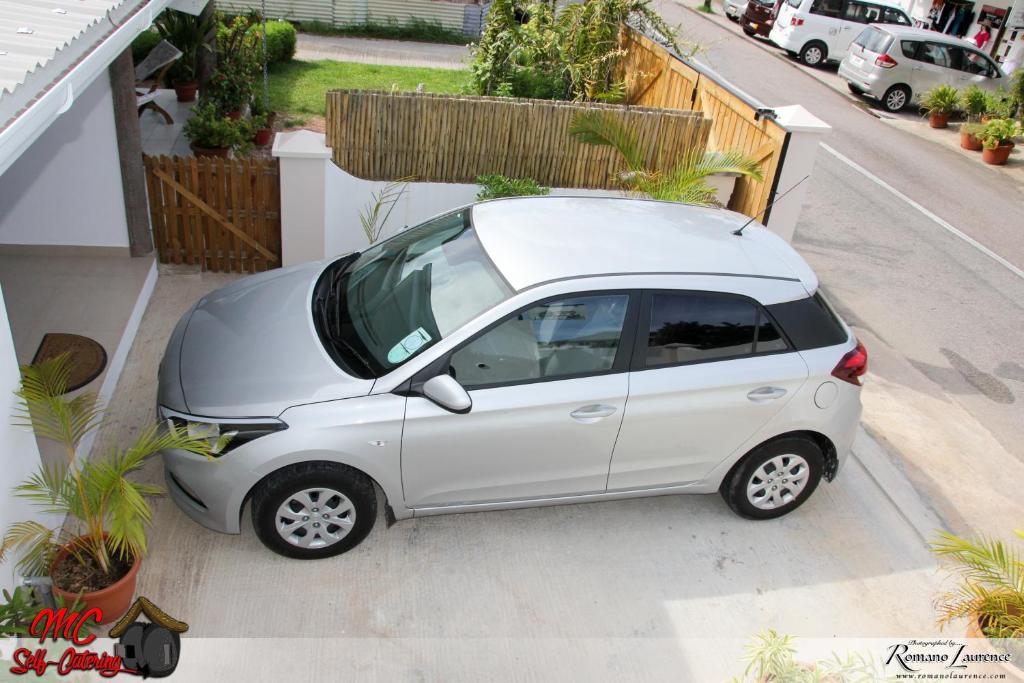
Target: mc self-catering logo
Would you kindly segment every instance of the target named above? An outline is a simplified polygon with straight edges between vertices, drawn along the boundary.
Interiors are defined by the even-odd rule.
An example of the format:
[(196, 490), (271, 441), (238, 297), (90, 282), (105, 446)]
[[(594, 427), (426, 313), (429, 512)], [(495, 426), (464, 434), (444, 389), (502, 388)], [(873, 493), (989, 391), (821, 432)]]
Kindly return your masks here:
[[(33, 648), (21, 647), (14, 652), (11, 672), (18, 675), (32, 673), (42, 677), (52, 666), (60, 676), (85, 671), (93, 671), (102, 677), (109, 678), (121, 673), (150, 677), (165, 677), (173, 673), (178, 663), (181, 645), (180, 634), (188, 630), (188, 625), (169, 616), (145, 597), (140, 597), (127, 612), (110, 630), (109, 637), (119, 639), (112, 652), (98, 652), (88, 647), (97, 639), (94, 634), (85, 635), (85, 627), (91, 622), (98, 624), (103, 622), (102, 610), (94, 607), (81, 612), (47, 608), (40, 610), (29, 627), (29, 634), (39, 639), (39, 647)], [(47, 647), (48, 641), (56, 644), (59, 638), (71, 644), (59, 655), (51, 656)], [(138, 621), (139, 615), (145, 615), (150, 622)]]

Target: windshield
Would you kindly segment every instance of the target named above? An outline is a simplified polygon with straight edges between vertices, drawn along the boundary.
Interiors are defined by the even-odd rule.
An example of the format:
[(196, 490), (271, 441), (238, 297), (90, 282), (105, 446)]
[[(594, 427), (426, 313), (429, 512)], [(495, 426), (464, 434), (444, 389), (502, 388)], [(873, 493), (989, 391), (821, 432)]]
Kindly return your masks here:
[(354, 374), (366, 378), (378, 377), (396, 368), (458, 329), (470, 320), (511, 296), (512, 292), (489, 259), (470, 224), (468, 208), (437, 218), (405, 231), (371, 248), (354, 258), (342, 259), (327, 269), (317, 285), (314, 297), (314, 316), (320, 336), (337, 361)]

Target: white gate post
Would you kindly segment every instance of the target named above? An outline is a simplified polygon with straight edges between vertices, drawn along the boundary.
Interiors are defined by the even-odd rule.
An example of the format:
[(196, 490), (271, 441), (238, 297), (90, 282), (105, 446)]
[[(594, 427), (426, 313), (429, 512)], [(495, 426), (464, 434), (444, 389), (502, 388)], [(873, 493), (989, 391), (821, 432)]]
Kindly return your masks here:
[[(775, 107), (776, 122), (790, 134), (774, 195), (769, 201), (773, 201), (780, 194), (792, 188), (805, 177), (811, 175), (821, 140), (831, 133), (832, 128), (799, 105)], [(767, 222), (769, 228), (788, 242), (792, 240), (811, 179), (809, 178), (777, 204), (771, 207)]]
[(280, 160), (282, 265), (287, 266), (307, 261), (325, 259), (326, 181), (327, 166), (330, 162), (331, 150), (324, 143), (325, 135), (304, 130), (276, 134), (271, 154)]

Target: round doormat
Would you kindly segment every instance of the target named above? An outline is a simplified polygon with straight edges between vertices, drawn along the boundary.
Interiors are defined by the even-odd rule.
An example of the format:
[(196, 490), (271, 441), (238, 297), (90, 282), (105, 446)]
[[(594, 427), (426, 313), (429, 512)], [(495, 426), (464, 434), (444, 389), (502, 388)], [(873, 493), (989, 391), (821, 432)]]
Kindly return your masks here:
[(31, 363), (36, 364), (67, 354), (67, 363), (70, 371), (68, 381), (67, 392), (73, 391), (86, 385), (102, 373), (107, 363), (107, 355), (103, 347), (93, 339), (80, 335), (65, 333), (46, 333)]

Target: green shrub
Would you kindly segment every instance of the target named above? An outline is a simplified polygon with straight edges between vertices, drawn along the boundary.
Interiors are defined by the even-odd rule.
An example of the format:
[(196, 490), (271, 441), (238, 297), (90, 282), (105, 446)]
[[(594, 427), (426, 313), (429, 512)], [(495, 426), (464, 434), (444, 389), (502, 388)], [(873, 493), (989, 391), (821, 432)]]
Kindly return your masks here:
[(986, 112), (986, 94), (977, 84), (972, 84), (960, 94), (960, 106), (970, 120), (975, 120)]
[(477, 177), (476, 182), (482, 187), (477, 194), (477, 200), (484, 200), (508, 197), (549, 195), (550, 188), (539, 184), (536, 180), (528, 177), (520, 178), (512, 178), (499, 174), (485, 174)]
[(207, 148), (230, 148), (240, 151), (244, 150), (252, 134), (247, 129), (247, 121), (233, 119), (220, 113), (215, 105), (210, 101), (195, 108), (195, 114), (184, 123), (184, 133), (189, 140), (197, 146)]
[(402, 25), (392, 20), (382, 23), (373, 21), (359, 24), (335, 25), (317, 20), (299, 22), (299, 29), (305, 33), (324, 35), (343, 35), (361, 37), (465, 45), (468, 41), (467, 37), (459, 31), (447, 28), (437, 22), (414, 18)]
[(135, 64), (139, 64), (162, 39), (161, 34), (152, 28), (143, 32), (136, 37), (131, 44), (132, 56)]
[[(270, 65), (288, 62), (292, 60), (296, 52), (297, 34), (295, 26), (288, 21), (267, 21), (266, 28), (266, 34), (267, 60)], [(257, 34), (261, 34), (261, 28), (257, 27)], [(262, 51), (262, 39), (260, 43)], [(262, 61), (262, 53), (260, 56)]]
[(1004, 88), (1000, 87), (996, 92), (987, 92), (985, 96), (986, 102), (984, 113), (987, 116), (995, 118), (1010, 118), (1013, 107), (1012, 97)]
[(976, 134), (986, 149), (994, 149), (1002, 145), (1012, 142), (1014, 137), (1018, 134), (1017, 122), (1008, 118), (999, 118), (990, 120), (983, 125), (980, 131)]
[(960, 96), (958, 91), (954, 86), (944, 84), (935, 87), (922, 94), (921, 101), (922, 110), (927, 114), (950, 114), (957, 110), (957, 107), (960, 101)]

